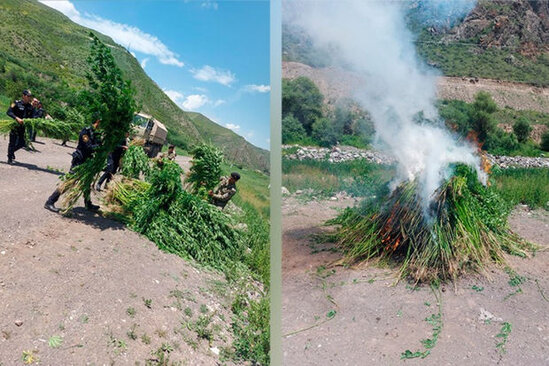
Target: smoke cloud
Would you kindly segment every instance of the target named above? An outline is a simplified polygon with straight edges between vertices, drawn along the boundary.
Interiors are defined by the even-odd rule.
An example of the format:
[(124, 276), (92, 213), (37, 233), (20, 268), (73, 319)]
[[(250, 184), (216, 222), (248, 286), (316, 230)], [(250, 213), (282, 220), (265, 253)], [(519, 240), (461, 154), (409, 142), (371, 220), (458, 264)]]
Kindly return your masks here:
[(417, 179), (420, 185), (423, 201), (427, 207), (432, 195), (445, 179), (450, 178), (449, 164), (460, 162), (474, 167), (482, 180), (486, 178), (480, 167), (480, 158), (475, 155), (475, 148), (468, 143), (458, 143), (451, 132), (446, 129), (435, 108), (437, 72), (418, 59), (413, 42), (413, 35), (407, 28), (405, 20), (405, 6), (410, 3), (399, 1), (372, 1), (347, 0), (343, 1), (310, 1), (285, 3), (285, 11), (289, 12), (287, 19), (307, 32), (316, 46), (324, 48), (328, 47), (337, 49), (337, 56), (340, 65), (358, 74), (365, 82), (353, 97), (371, 114), (376, 130), (376, 147), (393, 155), (398, 161), (398, 177), (393, 183), (394, 188), (403, 181)]

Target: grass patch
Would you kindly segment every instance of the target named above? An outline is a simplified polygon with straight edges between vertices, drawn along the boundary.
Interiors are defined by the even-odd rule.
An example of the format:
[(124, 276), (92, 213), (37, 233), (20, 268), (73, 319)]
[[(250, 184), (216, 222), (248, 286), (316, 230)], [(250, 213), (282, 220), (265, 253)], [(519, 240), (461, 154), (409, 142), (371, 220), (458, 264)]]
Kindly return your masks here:
[(394, 173), (394, 168), (382, 165), (369, 163), (364, 160), (355, 160), (338, 163), (331, 163), (327, 161), (307, 160), (301, 161), (284, 159), (282, 166), (282, 185), (288, 189), (292, 193), (298, 190), (312, 189), (321, 196), (330, 196), (338, 192), (344, 191), (353, 196), (366, 196), (379, 194), (379, 192), (392, 177)]
[(509, 205), (514, 206), (520, 203), (525, 204), (532, 208), (544, 208), (549, 211), (549, 168), (515, 168), (513, 169), (498, 169), (494, 171), (491, 177), (494, 188)]
[[(442, 42), (442, 35), (433, 35), (427, 30), (423, 30), (418, 37), (416, 44), (419, 55), (442, 71), (445, 76), (461, 76), (478, 77), (526, 83), (538, 86), (549, 86), (549, 57), (545, 54), (532, 58), (524, 56), (517, 52), (512, 52), (508, 49), (486, 48), (473, 44), (479, 41), (474, 39), (457, 42), (446, 43)], [(511, 55), (515, 58), (515, 62), (510, 64), (507, 60)]]

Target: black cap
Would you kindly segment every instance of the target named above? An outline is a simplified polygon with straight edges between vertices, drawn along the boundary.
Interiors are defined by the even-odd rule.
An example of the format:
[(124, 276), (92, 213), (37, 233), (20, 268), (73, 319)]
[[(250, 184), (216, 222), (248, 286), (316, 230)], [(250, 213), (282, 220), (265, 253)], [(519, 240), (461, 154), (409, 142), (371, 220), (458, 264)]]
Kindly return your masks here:
[(32, 94), (30, 90), (27, 89), (23, 91), (22, 94), (26, 96), (32, 96)]
[(169, 144), (169, 149), (174, 149), (175, 147), (175, 145), (171, 144), (170, 146)]
[(240, 178), (240, 174), (236, 172), (232, 172), (231, 175), (232, 178), (236, 181), (238, 181)]

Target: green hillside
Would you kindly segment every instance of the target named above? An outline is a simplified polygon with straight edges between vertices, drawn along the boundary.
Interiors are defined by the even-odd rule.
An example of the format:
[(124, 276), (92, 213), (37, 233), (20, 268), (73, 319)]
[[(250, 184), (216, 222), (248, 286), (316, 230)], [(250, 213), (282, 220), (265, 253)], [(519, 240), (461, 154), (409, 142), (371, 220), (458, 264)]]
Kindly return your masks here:
[[(76, 93), (86, 85), (85, 76), (88, 67), (86, 60), (89, 53), (90, 30), (74, 23), (62, 14), (34, 0), (1, 0), (0, 5), (0, 108), (6, 108), (12, 99), (18, 97), (23, 89), (29, 87), (43, 102), (47, 110), (52, 114), (62, 114), (62, 109), (76, 105)], [(268, 171), (269, 152), (252, 145), (233, 132), (216, 124), (203, 115), (182, 111), (142, 69), (138, 61), (125, 49), (106, 36), (94, 32), (106, 44), (111, 48), (114, 56), (125, 77), (132, 81), (141, 110), (153, 116), (164, 123), (169, 129), (169, 141), (187, 150), (200, 141), (211, 141), (219, 145), (225, 152), (228, 159), (238, 164), (263, 171)]]

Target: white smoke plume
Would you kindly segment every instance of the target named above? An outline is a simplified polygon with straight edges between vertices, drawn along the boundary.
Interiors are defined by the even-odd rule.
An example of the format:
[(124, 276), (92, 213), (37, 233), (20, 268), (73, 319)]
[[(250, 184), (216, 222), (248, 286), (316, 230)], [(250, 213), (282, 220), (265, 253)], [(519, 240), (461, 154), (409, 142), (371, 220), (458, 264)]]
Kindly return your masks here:
[(435, 106), (437, 73), (418, 58), (413, 42), (413, 35), (406, 27), (404, 6), (410, 3), (402, 1), (345, 0), (341, 1), (310, 1), (285, 3), (285, 10), (289, 12), (287, 19), (307, 32), (316, 46), (324, 48), (329, 47), (337, 49), (337, 57), (342, 65), (358, 74), (365, 82), (355, 94), (355, 99), (371, 114), (376, 130), (378, 147), (393, 155), (398, 160), (398, 177), (393, 183), (394, 187), (403, 181), (417, 179), (420, 184), (423, 201), (427, 208), (433, 193), (452, 173), (448, 168), (449, 164), (459, 162), (474, 166), (482, 180), (486, 178), (480, 167), (480, 158), (475, 155), (475, 148), (468, 143), (458, 143), (451, 132), (447, 130), (439, 117)]

